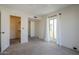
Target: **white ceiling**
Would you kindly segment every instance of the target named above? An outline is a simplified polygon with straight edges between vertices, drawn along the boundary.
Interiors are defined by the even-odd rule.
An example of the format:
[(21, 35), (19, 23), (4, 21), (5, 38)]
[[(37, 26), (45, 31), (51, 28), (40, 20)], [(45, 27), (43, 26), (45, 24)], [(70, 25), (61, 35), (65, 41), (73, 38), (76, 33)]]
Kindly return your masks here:
[(8, 8), (19, 10), (22, 11), (26, 13), (28, 13), (34, 16), (34, 15), (38, 16), (36, 15), (42, 15), (50, 13), (50, 12), (54, 12), (63, 8), (69, 6), (68, 4), (2, 4), (4, 5), (0, 5)]

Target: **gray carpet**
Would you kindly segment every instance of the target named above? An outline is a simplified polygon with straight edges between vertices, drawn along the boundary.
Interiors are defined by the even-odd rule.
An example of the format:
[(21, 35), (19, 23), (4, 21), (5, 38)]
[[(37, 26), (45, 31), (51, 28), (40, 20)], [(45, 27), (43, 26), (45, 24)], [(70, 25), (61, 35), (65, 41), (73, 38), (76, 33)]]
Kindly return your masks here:
[(7, 50), (0, 54), (5, 55), (79, 55), (79, 53), (67, 48), (58, 46), (53, 42), (46, 42), (42, 40), (36, 39), (30, 39), (28, 43), (20, 44), (21, 43), (11, 45), (8, 49), (5, 49)]

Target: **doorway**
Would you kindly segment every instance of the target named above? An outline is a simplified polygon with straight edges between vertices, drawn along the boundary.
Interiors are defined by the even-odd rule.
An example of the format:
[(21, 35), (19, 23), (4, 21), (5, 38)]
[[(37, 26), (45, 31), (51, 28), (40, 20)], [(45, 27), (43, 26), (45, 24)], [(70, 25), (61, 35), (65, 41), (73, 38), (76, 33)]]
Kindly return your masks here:
[(21, 42), (21, 17), (17, 16), (12, 16), (11, 14), (10, 19), (10, 44), (13, 45), (11, 44), (16, 44)]
[(50, 38), (51, 41), (56, 41), (57, 37), (57, 18), (55, 17), (51, 17), (53, 18), (50, 18), (49, 22), (49, 26)]
[(29, 41), (34, 38), (35, 38), (35, 21), (33, 20), (29, 20), (28, 23), (28, 35)]

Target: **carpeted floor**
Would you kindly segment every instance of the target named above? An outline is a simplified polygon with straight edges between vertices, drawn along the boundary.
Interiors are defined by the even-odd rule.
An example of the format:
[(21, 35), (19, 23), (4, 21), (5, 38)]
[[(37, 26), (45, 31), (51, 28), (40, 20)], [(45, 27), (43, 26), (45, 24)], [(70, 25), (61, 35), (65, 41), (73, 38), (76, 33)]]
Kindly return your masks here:
[(5, 55), (79, 55), (79, 53), (67, 48), (58, 46), (54, 43), (56, 42), (46, 42), (42, 40), (38, 39), (30, 39), (28, 43), (20, 44), (21, 43), (11, 45), (8, 49), (5, 49), (7, 50), (0, 54)]

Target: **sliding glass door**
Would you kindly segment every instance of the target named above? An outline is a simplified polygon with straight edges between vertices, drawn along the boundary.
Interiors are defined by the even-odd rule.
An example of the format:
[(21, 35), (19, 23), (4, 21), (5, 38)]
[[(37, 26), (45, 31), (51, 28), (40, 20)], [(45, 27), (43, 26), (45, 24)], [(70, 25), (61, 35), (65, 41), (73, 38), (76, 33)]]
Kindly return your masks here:
[(56, 17), (52, 17), (50, 18), (49, 19), (49, 26), (50, 38), (51, 41), (55, 41), (57, 36), (56, 31), (57, 33), (57, 21)]

